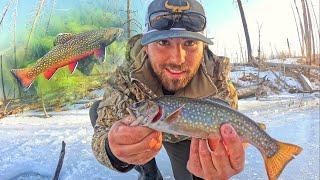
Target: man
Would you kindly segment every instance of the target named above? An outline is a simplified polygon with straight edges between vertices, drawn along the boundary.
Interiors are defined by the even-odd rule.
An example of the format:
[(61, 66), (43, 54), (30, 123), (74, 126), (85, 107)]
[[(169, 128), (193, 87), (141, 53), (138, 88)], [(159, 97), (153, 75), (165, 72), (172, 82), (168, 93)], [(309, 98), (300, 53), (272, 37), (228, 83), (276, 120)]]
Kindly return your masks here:
[(175, 179), (189, 180), (194, 179), (227, 179), (241, 171), (244, 166), (244, 152), (241, 141), (232, 126), (227, 124), (220, 128), (221, 136), (212, 136), (207, 140), (203, 140), (192, 138), (172, 135), (155, 131), (146, 127), (132, 127), (125, 124), (129, 117), (133, 119), (125, 109), (133, 103), (148, 98), (152, 98), (165, 95), (170, 95), (194, 98), (219, 98), (228, 102), (233, 108), (237, 108), (237, 96), (228, 76), (229, 71), (228, 59), (213, 55), (207, 45), (213, 43), (203, 35), (206, 25), (206, 17), (202, 5), (195, 0), (154, 0), (148, 7), (146, 31), (142, 36), (135, 36), (128, 42), (127, 64), (131, 67), (118, 72), (116, 77), (111, 78), (106, 89), (104, 99), (90, 110), (90, 114), (95, 130), (92, 142), (93, 151), (98, 161), (110, 168), (122, 172), (126, 172), (134, 168), (140, 173), (140, 179), (162, 179), (154, 159), (163, 145), (166, 150), (170, 159)]

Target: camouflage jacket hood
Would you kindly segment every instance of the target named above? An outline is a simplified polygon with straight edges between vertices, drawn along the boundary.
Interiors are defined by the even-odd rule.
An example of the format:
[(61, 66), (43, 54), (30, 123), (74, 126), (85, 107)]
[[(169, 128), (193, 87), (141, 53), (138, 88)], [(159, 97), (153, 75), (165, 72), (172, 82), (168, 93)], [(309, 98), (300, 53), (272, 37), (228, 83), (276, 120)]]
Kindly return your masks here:
[[(186, 87), (176, 92), (174, 96), (178, 96), (194, 98), (202, 98), (217, 95), (218, 90), (214, 82), (228, 78), (230, 70), (229, 67), (229, 59), (222, 57), (215, 56), (209, 49), (208, 47), (205, 47), (204, 56), (203, 60), (199, 69), (195, 76), (187, 85)], [(138, 81), (149, 87), (151, 91), (155, 93), (156, 96), (163, 96), (162, 86), (158, 79), (155, 76), (151, 68), (152, 68), (149, 60), (147, 55), (143, 49), (143, 47), (140, 42), (141, 35), (137, 35), (130, 40), (128, 44), (127, 51), (127, 59), (131, 65), (130, 69), (131, 81)]]

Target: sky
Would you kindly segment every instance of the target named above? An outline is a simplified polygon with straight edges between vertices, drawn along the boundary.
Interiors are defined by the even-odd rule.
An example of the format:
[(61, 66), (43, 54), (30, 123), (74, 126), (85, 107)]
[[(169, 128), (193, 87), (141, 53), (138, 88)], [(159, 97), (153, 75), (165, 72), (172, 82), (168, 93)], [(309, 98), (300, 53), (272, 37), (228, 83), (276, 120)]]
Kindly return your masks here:
[[(299, 53), (299, 42), (294, 18), (291, 6), (294, 0), (249, 0), (243, 2), (244, 9), (250, 35), (252, 47), (254, 55), (257, 55), (258, 44), (259, 40), (258, 35), (258, 24), (261, 25), (261, 41), (262, 51), (267, 54), (278, 54), (275, 52), (288, 51), (287, 40), (288, 39), (293, 53)], [(231, 1), (219, 0), (204, 0), (206, 10), (208, 17), (208, 34), (214, 38), (215, 45), (211, 48), (219, 54), (228, 56), (235, 57), (237, 53), (240, 54), (239, 36), (243, 47), (246, 47), (243, 28), (239, 10), (236, 4), (232, 4)], [(319, 0), (312, 0), (317, 14), (319, 17)]]
[[(288, 38), (293, 53), (299, 54), (299, 43), (295, 23), (291, 6), (294, 0), (243, 0), (243, 5), (248, 25), (253, 52), (255, 56), (257, 55), (258, 39), (258, 24), (261, 25), (261, 35), (262, 51), (268, 56), (283, 51), (288, 51), (287, 42), (287, 38)], [(236, 3), (232, 0), (200, 0), (204, 7), (207, 15), (207, 22), (208, 20), (207, 31), (208, 37), (213, 38), (214, 44), (211, 48), (217, 55), (222, 55), (234, 58), (240, 54), (240, 48), (239, 37), (243, 48), (245, 50), (246, 45), (240, 13)], [(132, 4), (135, 18), (139, 20), (141, 24), (144, 24), (145, 14), (147, 6), (152, 0), (134, 0)], [(30, 9), (32, 9), (31, 4), (36, 4), (38, 0), (19, 0), (20, 8), (21, 12), (17, 14), (23, 19), (26, 17), (32, 17), (32, 13), (26, 6), (30, 5)], [(313, 3), (319, 22), (319, 0), (309, 0)], [(56, 0), (59, 13), (61, 14), (61, 9), (66, 8), (65, 3), (61, 0)], [(0, 10), (2, 10), (8, 0), (0, 0)], [(113, 5), (118, 4), (119, 7), (124, 6), (120, 1), (116, 1)], [(106, 0), (107, 4), (112, 2), (112, 0)], [(4, 46), (0, 44), (0, 51)], [(73, 8), (70, 4), (68, 8)], [(7, 24), (11, 23), (7, 19)], [(1, 29), (0, 31), (0, 41), (1, 39)], [(301, 0), (297, 0), (298, 4)], [(6, 22), (5, 18), (4, 25)]]
[[(292, 54), (300, 55), (299, 39), (298, 39), (296, 27), (291, 5), (293, 5), (294, 0), (243, 0), (243, 5), (250, 35), (253, 53), (254, 56), (257, 56), (259, 38), (258, 37), (258, 26), (261, 26), (261, 48), (263, 53), (268, 57), (272, 54), (276, 55), (281, 52), (288, 52), (287, 39), (288, 38)], [(230, 57), (234, 62), (240, 54), (239, 37), (243, 48), (246, 52), (246, 44), (240, 13), (237, 4), (232, 0), (200, 0), (204, 7), (207, 17), (207, 30), (208, 37), (213, 38), (214, 45), (210, 47), (214, 52), (216, 54)], [(144, 15), (151, 0), (146, 0), (147, 3), (143, 3), (143, 8), (137, 7), (135, 8), (143, 11), (136, 15), (141, 19), (144, 19)], [(314, 6), (319, 23), (319, 0), (310, 0)], [(300, 6), (300, 0), (297, 0), (298, 6)], [(318, 38), (316, 41), (319, 42)]]

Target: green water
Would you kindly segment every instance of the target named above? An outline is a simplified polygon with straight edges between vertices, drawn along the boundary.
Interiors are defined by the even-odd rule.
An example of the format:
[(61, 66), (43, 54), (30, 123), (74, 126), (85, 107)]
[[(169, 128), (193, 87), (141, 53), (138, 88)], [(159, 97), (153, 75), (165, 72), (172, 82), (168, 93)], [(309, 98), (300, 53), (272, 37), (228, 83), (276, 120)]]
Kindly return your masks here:
[[(2, 72), (0, 80), (0, 101), (19, 98), (25, 101), (35, 102), (40, 98), (49, 104), (71, 103), (86, 96), (88, 89), (98, 88), (105, 82), (106, 77), (97, 75), (103, 75), (112, 71), (123, 62), (125, 51), (125, 44), (127, 40), (127, 5), (126, 0), (113, 1), (109, 0), (97, 0), (93, 1), (89, 0), (0, 0), (0, 21), (3, 17), (0, 27), (0, 57), (2, 54)], [(19, 84), (10, 72), (11, 69), (22, 68), (33, 66), (38, 59), (42, 57), (54, 47), (53, 43), (58, 33), (71, 33), (76, 34), (96, 29), (107, 28), (110, 27), (117, 27), (125, 30), (123, 35), (115, 42), (106, 48), (106, 52), (105, 63), (101, 63), (92, 57), (87, 58), (86, 63), (79, 63), (78, 68), (72, 76), (67, 68), (61, 68), (56, 72), (51, 80), (47, 80), (40, 74), (27, 91), (23, 91)], [(131, 24), (132, 30), (131, 35), (142, 32), (144, 19), (144, 10), (146, 5), (145, 1), (138, 0), (132, 2), (131, 7), (134, 20)]]

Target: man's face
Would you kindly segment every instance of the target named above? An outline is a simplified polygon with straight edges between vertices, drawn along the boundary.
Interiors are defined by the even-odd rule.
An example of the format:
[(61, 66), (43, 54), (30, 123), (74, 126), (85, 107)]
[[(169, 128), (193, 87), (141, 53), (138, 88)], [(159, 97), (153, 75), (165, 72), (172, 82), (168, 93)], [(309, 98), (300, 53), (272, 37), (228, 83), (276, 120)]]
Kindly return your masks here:
[(171, 91), (176, 91), (183, 88), (187, 85), (197, 72), (201, 63), (203, 56), (203, 52), (204, 46), (203, 42), (195, 40), (182, 38), (173, 38), (171, 39), (162, 40), (150, 44), (145, 47), (150, 60), (151, 65), (155, 73), (159, 79), (166, 90)]

